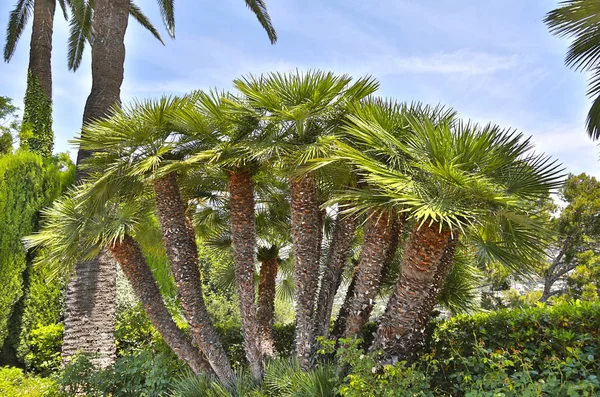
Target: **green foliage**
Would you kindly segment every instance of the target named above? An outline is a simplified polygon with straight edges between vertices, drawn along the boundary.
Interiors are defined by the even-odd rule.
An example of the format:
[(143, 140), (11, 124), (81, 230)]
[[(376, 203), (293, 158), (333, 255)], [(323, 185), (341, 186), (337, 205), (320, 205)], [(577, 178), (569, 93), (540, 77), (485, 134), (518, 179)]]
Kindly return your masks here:
[(297, 360), (289, 359), (278, 359), (267, 362), (265, 369), (265, 375), (263, 383), (258, 385), (253, 382), (251, 376), (243, 371), (238, 372), (235, 381), (232, 385), (226, 385), (211, 377), (203, 375), (197, 376), (190, 374), (174, 384), (174, 396), (181, 397), (269, 397), (331, 397), (336, 396), (335, 389), (335, 366), (322, 364), (308, 371), (302, 371)]
[(11, 153), (13, 148), (13, 135), (19, 131), (20, 127), (17, 117), (17, 113), (18, 108), (12, 105), (12, 99), (7, 97), (0, 96), (0, 155)]
[(48, 397), (55, 396), (58, 390), (57, 384), (54, 380), (46, 378), (41, 378), (29, 376), (24, 374), (22, 369), (7, 367), (0, 367), (0, 395), (8, 397)]
[(40, 84), (38, 77), (32, 75), (30, 70), (28, 74), (27, 86), (24, 103), (25, 103), (23, 121), (21, 128), (20, 138), (21, 148), (37, 153), (43, 157), (47, 158), (51, 156), (54, 143), (54, 135), (52, 129), (52, 101), (43, 90)]
[(61, 348), (63, 339), (64, 325), (60, 324), (50, 324), (52, 325), (43, 326), (33, 329), (29, 334), (28, 351), (24, 358), (25, 363), (28, 368), (35, 371), (43, 376), (47, 376), (59, 370), (61, 365)]
[[(63, 173), (58, 166), (48, 161), (44, 162), (38, 155), (22, 151), (0, 157), (0, 278), (3, 282), (0, 286), (0, 344), (8, 336), (8, 320), (13, 312), (13, 308), (23, 295), (24, 279), (24, 272), (30, 259), (22, 246), (21, 238), (36, 230), (38, 221), (38, 214), (40, 209), (50, 204), (60, 193), (63, 189)], [(18, 319), (12, 319), (11, 324), (18, 327), (12, 331), (11, 343), (17, 345), (19, 338)]]
[[(433, 335), (428, 352), (418, 361), (410, 366), (403, 362), (392, 365), (380, 365), (377, 353), (364, 353), (359, 343), (345, 340), (337, 351), (337, 358), (349, 371), (338, 387), (341, 396), (436, 396), (440, 395), (469, 396), (592, 396), (600, 394), (600, 382), (597, 376), (600, 372), (600, 336), (600, 304), (578, 303), (558, 306), (550, 308), (543, 306), (533, 308), (467, 316), (458, 316), (450, 320), (440, 323)], [(333, 345), (326, 344), (330, 351)]]
[(84, 395), (89, 396), (158, 396), (165, 395), (169, 392), (173, 379), (181, 374), (184, 369), (184, 365), (176, 360), (173, 354), (169, 354), (147, 350), (142, 350), (116, 359), (115, 365), (103, 370), (96, 370), (88, 356), (81, 355), (71, 360), (67, 365), (59, 381), (62, 393), (66, 396)]

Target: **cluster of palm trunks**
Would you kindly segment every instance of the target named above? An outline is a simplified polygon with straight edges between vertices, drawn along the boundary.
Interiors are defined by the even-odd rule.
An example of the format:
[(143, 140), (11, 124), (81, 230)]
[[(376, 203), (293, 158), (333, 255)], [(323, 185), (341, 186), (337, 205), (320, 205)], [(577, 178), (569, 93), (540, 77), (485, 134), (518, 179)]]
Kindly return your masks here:
[[(272, 331), (279, 248), (290, 247), (294, 264), (297, 358), (304, 369), (316, 364), (317, 337), (358, 338), (381, 294), (381, 278), (396, 277), (370, 349), (383, 352), (382, 360), (413, 359), (423, 344), (425, 329), (458, 249), (473, 253), (484, 244), (501, 245), (496, 258), (532, 258), (538, 246), (533, 240), (543, 226), (528, 214), (528, 204), (557, 187), (561, 177), (559, 166), (544, 156), (530, 154), (531, 143), (511, 131), (459, 122), (451, 110), (379, 99), (372, 95), (379, 85), (370, 77), (358, 79), (317, 71), (235, 79), (238, 94), (195, 92), (186, 96), (150, 100), (117, 110), (104, 119), (86, 125), (78, 142), (91, 156), (83, 162), (87, 171), (77, 189), (48, 213), (46, 233), (63, 235), (59, 219), (64, 220), (65, 199), (75, 205), (80, 233), (75, 239), (47, 244), (56, 252), (89, 252), (92, 246), (104, 251), (96, 260), (80, 261), (69, 289), (70, 297), (90, 283), (87, 275), (114, 272), (105, 285), (96, 287), (103, 297), (112, 292), (117, 262), (133, 286), (151, 320), (174, 352), (196, 372), (208, 372), (227, 382), (235, 376), (204, 303), (198, 260), (197, 232), (191, 219), (206, 205), (227, 211), (246, 354), (255, 379), (263, 378), (263, 358), (274, 354)], [(166, 254), (191, 334), (190, 338), (178, 329), (166, 308), (136, 239), (142, 214), (154, 213), (160, 222)], [(256, 213), (269, 204), (268, 192), (278, 191), (288, 204), (289, 239), (271, 229), (271, 237), (257, 236)], [(99, 316), (107, 326), (114, 309), (102, 304), (67, 310), (64, 350), (81, 339), (79, 322)], [(350, 286), (330, 336), (333, 301), (347, 268), (353, 268)], [(403, 242), (399, 271), (393, 272), (392, 262)], [(254, 282), (257, 258), (261, 265), (257, 299)], [(359, 234), (360, 254), (352, 264), (353, 245)], [(210, 194), (226, 197), (219, 204), (208, 204)], [(256, 243), (271, 238), (272, 253)], [(89, 349), (95, 345), (87, 340), (76, 349)], [(98, 231), (97, 224), (112, 225)], [(80, 249), (69, 247), (76, 240)]]

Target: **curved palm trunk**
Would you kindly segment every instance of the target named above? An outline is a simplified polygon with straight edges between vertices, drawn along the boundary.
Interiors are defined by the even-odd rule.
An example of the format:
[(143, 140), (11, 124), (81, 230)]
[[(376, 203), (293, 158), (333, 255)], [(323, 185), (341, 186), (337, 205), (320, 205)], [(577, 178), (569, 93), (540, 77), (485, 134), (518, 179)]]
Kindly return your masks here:
[(167, 255), (178, 288), (182, 306), (194, 340), (206, 355), (214, 371), (221, 381), (228, 383), (233, 381), (234, 375), (219, 337), (204, 303), (198, 263), (198, 254), (192, 227), (186, 217), (184, 204), (179, 191), (176, 173), (170, 173), (154, 181), (154, 189), (156, 196), (156, 205), (159, 219), (165, 243)]
[(319, 265), (321, 213), (319, 207), (316, 182), (313, 174), (309, 174), (302, 177), (290, 177), (291, 219), (292, 236), (295, 264), (293, 276), (296, 287), (296, 350), (301, 368), (306, 370), (312, 366), (313, 355), (315, 350), (315, 340), (314, 307), (318, 285)]
[(262, 380), (263, 374), (262, 354), (260, 344), (259, 327), (255, 303), (254, 271), (255, 257), (255, 216), (254, 193), (252, 173), (243, 171), (230, 174), (229, 179), (230, 207), (232, 231), (232, 243), (234, 251), (235, 275), (236, 286), (239, 302), (246, 355), (254, 378), (257, 382)]
[(278, 269), (278, 261), (277, 257), (263, 259), (261, 263), (259, 289), (257, 311), (257, 316), (259, 327), (259, 335), (261, 339), (262, 353), (272, 358), (275, 354), (273, 333), (275, 302), (276, 286), (276, 280)]
[(353, 297), (356, 285), (356, 266), (350, 283), (346, 292), (345, 298), (343, 303), (340, 309), (333, 328), (332, 334), (335, 339), (341, 338), (344, 331), (346, 327), (346, 321), (349, 314), (351, 302)]
[(440, 271), (440, 260), (446, 248), (450, 235), (449, 231), (439, 231), (439, 225), (434, 223), (414, 227), (405, 246), (400, 276), (393, 293), (389, 300), (374, 341), (371, 350), (383, 350), (387, 356), (396, 359), (402, 359), (410, 356), (416, 347), (414, 335), (424, 329), (423, 318), (422, 314), (425, 301), (429, 299), (433, 287)]
[(23, 122), (28, 124), (32, 129), (32, 135), (26, 142), (28, 149), (48, 158), (52, 153), (53, 143), (52, 124), (52, 84), (51, 61), (53, 26), (54, 17), (56, 5), (55, 0), (34, 0), (32, 31), (30, 47), (29, 70), (27, 81), (27, 89), (24, 102), (24, 115)]
[(122, 241), (116, 243), (109, 248), (126, 276), (130, 282), (137, 296), (140, 300), (152, 324), (162, 336), (167, 344), (181, 360), (187, 363), (196, 374), (202, 373), (213, 374), (211, 367), (203, 357), (199, 349), (194, 346), (189, 338), (176, 324), (165, 305), (156, 282), (139, 246), (131, 236), (125, 235)]
[(368, 320), (370, 312), (367, 308), (372, 307), (372, 303), (375, 298), (378, 291), (381, 277), (382, 269), (390, 249), (392, 240), (391, 235), (391, 221), (388, 211), (372, 211), (368, 220), (359, 262), (355, 271), (355, 286), (348, 310), (348, 314), (346, 320), (346, 326), (343, 334), (344, 338), (355, 337), (360, 334), (362, 328)]
[(334, 228), (331, 244), (328, 254), (325, 270), (321, 281), (321, 285), (317, 302), (316, 313), (317, 336), (329, 337), (329, 331), (334, 299), (341, 282), (343, 270), (350, 255), (351, 244), (357, 227), (357, 217), (352, 215), (346, 216), (342, 214), (338, 214)]
[[(69, 283), (67, 290), (63, 347), (63, 360), (79, 351), (100, 355), (95, 364), (104, 367), (114, 362), (116, 348), (113, 334), (115, 323), (116, 265), (107, 253), (103, 253), (93, 260), (76, 264), (75, 276)], [(92, 90), (86, 101), (83, 118), (84, 123), (106, 116), (112, 106), (120, 104), (120, 87), (123, 80), (125, 51), (124, 38), (128, 23), (130, 0), (95, 0), (93, 27), (95, 38), (92, 47)], [(76, 178), (79, 183), (85, 175), (80, 168), (81, 161), (90, 156), (90, 151), (79, 150), (77, 158), (77, 173)]]

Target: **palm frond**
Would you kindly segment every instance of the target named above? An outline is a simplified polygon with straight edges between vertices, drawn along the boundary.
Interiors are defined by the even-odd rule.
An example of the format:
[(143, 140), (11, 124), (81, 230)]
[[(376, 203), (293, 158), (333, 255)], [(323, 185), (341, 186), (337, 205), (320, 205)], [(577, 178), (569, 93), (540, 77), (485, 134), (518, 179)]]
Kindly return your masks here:
[(157, 0), (158, 6), (165, 26), (167, 30), (170, 37), (173, 38), (175, 37), (175, 27), (174, 4), (174, 0)]
[(151, 22), (143, 12), (140, 7), (135, 4), (136, 3), (130, 2), (130, 15), (139, 23), (153, 35), (157, 40), (161, 42), (164, 46), (165, 44), (160, 34)]
[(15, 52), (16, 46), (31, 15), (33, 11), (34, 0), (19, 0), (11, 12), (10, 11), (9, 19), (6, 31), (6, 39), (4, 49), (4, 58), (5, 62), (9, 62)]
[(86, 43), (93, 43), (93, 37), (92, 24), (94, 8), (94, 0), (70, 0), (71, 14), (71, 18), (69, 22), (70, 29), (68, 43), (68, 69), (74, 71), (78, 69), (81, 63)]
[(266, 32), (272, 45), (277, 42), (277, 34), (274, 28), (264, 0), (245, 0), (247, 7), (254, 13), (258, 20), (261, 25)]

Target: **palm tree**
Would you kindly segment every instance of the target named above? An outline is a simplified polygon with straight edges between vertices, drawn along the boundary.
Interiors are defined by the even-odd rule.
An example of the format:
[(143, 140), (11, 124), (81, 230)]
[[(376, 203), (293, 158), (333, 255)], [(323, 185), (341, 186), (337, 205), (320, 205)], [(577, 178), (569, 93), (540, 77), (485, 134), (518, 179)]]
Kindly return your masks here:
[(294, 281), (296, 285), (296, 350), (301, 367), (306, 369), (311, 366), (315, 347), (316, 329), (314, 319), (314, 311), (317, 295), (321, 246), (322, 242), (322, 212), (320, 207), (322, 203), (319, 199), (318, 184), (315, 174), (311, 172), (300, 174), (294, 170), (304, 165), (307, 159), (319, 152), (321, 146), (317, 141), (317, 137), (332, 129), (336, 128), (339, 122), (339, 112), (348, 101), (357, 100), (375, 91), (378, 85), (370, 78), (361, 79), (350, 86), (351, 79), (348, 75), (339, 76), (319, 71), (311, 71), (304, 73), (297, 72), (288, 74), (272, 73), (261, 77), (250, 76), (235, 80), (234, 85), (245, 96), (245, 100), (255, 109), (264, 109), (267, 113), (266, 118), (279, 123), (279, 136), (271, 144), (282, 147), (279, 151), (281, 162), (288, 171), (290, 191), (292, 236), (294, 255)]
[[(28, 237), (27, 243), (31, 247), (41, 247), (50, 249), (51, 253), (41, 258), (39, 265), (63, 268), (88, 255), (94, 255), (94, 251), (104, 246), (114, 255), (141, 302), (151, 322), (178, 357), (188, 364), (196, 374), (203, 373), (212, 374), (210, 366), (185, 333), (179, 329), (170, 314), (161, 296), (158, 286), (137, 242), (131, 235), (139, 229), (141, 215), (149, 209), (148, 201), (132, 195), (130, 191), (123, 195), (123, 187), (137, 191), (141, 184), (133, 178), (120, 177), (112, 181), (110, 201), (106, 203), (107, 195), (94, 196), (92, 185), (83, 185), (58, 201), (44, 213), (44, 227), (38, 234)], [(130, 202), (133, 197), (138, 202)], [(105, 227), (97, 228), (98, 223)], [(97, 199), (103, 201), (98, 204)]]
[(533, 148), (529, 140), (522, 141), (520, 135), (491, 126), (480, 127), (450, 121), (443, 117), (431, 117), (431, 110), (407, 107), (407, 129), (389, 130), (374, 117), (350, 116), (344, 132), (355, 146), (339, 143), (342, 158), (352, 161), (360, 169), (365, 182), (378, 191), (367, 194), (358, 191), (341, 194), (336, 200), (353, 201), (354, 210), (363, 211), (373, 208), (394, 208), (407, 214), (415, 223), (404, 249), (400, 275), (381, 321), (372, 349), (382, 349), (389, 356), (411, 359), (429, 317), (430, 310), (436, 302), (454, 255), (454, 245), (461, 236), (467, 239), (484, 225), (488, 228), (498, 226), (507, 235), (512, 234), (512, 241), (521, 240), (522, 248), (516, 243), (504, 248), (512, 254), (511, 259), (520, 256), (527, 259), (535, 253), (543, 253), (543, 245), (540, 241), (544, 227), (525, 212), (523, 203), (536, 199), (559, 186), (562, 177), (560, 167), (546, 157), (528, 153)]
[[(255, 381), (262, 381), (263, 374), (262, 353), (255, 299), (254, 274), (256, 247), (255, 201), (254, 176), (261, 166), (255, 154), (257, 148), (253, 145), (261, 136), (259, 121), (260, 114), (256, 114), (252, 111), (243, 113), (237, 112), (228, 112), (225, 94), (221, 95), (214, 93), (210, 95), (198, 91), (193, 96), (195, 102), (194, 113), (183, 112), (178, 116), (179, 122), (189, 129), (194, 129), (194, 121), (201, 117), (207, 117), (216, 127), (215, 131), (219, 141), (211, 150), (219, 171), (223, 172), (227, 185), (232, 247), (235, 266), (235, 280), (239, 301), (246, 355)], [(207, 151), (200, 151), (200, 161), (205, 161)], [(189, 165), (195, 161), (193, 157), (188, 160)], [(237, 110), (241, 107), (239, 103), (234, 103)], [(229, 102), (235, 102), (235, 98), (229, 97)]]
[[(79, 41), (72, 33), (72, 43), (80, 43), (72, 46), (71, 66), (76, 67), (77, 51), (81, 52), (86, 39), (93, 37), (92, 46), (92, 89), (85, 106), (83, 118), (84, 124), (107, 116), (111, 108), (120, 104), (120, 88), (123, 80), (125, 55), (124, 38), (128, 22), (128, 17), (135, 9), (129, 0), (95, 0), (93, 7), (73, 7), (73, 24), (82, 27)], [(102, 362), (111, 362), (114, 355), (114, 340), (112, 334), (114, 327), (114, 307), (111, 303), (114, 298), (113, 280), (116, 274), (115, 264), (102, 256), (80, 264), (75, 268), (75, 275), (67, 288), (67, 305), (65, 323), (65, 336), (63, 344), (63, 352), (65, 357), (81, 350), (101, 353), (100, 357), (108, 357)], [(267, 31), (272, 42), (277, 39), (263, 0), (246, 0), (246, 4), (250, 7)], [(158, 4), (170, 35), (174, 36), (174, 17), (173, 0), (159, 0)], [(76, 179), (80, 180), (85, 176), (78, 165), (92, 153), (81, 147), (77, 156), (78, 174)], [(88, 291), (97, 290), (104, 291), (97, 296), (102, 300), (92, 305), (84, 305), (89, 299)], [(89, 16), (93, 9), (93, 20), (82, 18), (82, 13), (88, 12)], [(85, 35), (84, 20), (89, 24), (87, 31), (94, 34)], [(76, 327), (70, 326), (76, 319), (80, 319)], [(224, 369), (223, 376), (228, 377), (230, 371)], [(222, 361), (222, 357), (218, 354), (215, 360)]]
[(186, 168), (182, 158), (188, 145), (197, 149), (213, 147), (216, 141), (212, 127), (206, 119), (198, 118), (191, 136), (189, 130), (177, 130), (173, 117), (181, 108), (192, 105), (189, 101), (176, 98), (163, 98), (157, 101), (147, 101), (123, 110), (115, 109), (115, 113), (106, 119), (86, 126), (84, 133), (78, 141), (83, 149), (93, 151), (95, 155), (88, 161), (110, 176), (111, 170), (144, 176), (145, 181), (154, 193), (156, 210), (163, 235), (167, 256), (181, 299), (181, 303), (194, 340), (206, 355), (216, 375), (224, 381), (231, 381), (234, 375), (204, 302), (198, 264), (198, 253), (192, 224), (186, 213), (186, 202), (182, 199), (177, 176)]
[[(31, 135), (21, 144), (31, 150), (47, 157), (51, 155), (53, 146), (52, 119), (52, 86), (51, 59), (53, 28), (56, 0), (19, 0), (10, 14), (4, 51), (4, 60), (8, 63), (14, 54), (17, 43), (32, 13), (33, 18), (26, 92), (23, 124), (25, 128), (31, 129)], [(66, 19), (67, 18), (65, 0), (59, 2)]]
[(587, 117), (586, 126), (589, 136), (595, 140), (600, 138), (600, 30), (600, 4), (594, 1), (580, 0), (566, 0), (561, 2), (559, 7), (549, 12), (544, 20), (552, 33), (562, 37), (573, 37), (573, 41), (570, 46), (565, 61), (566, 65), (581, 71), (589, 71), (593, 73), (589, 84), (588, 95), (595, 97)]

